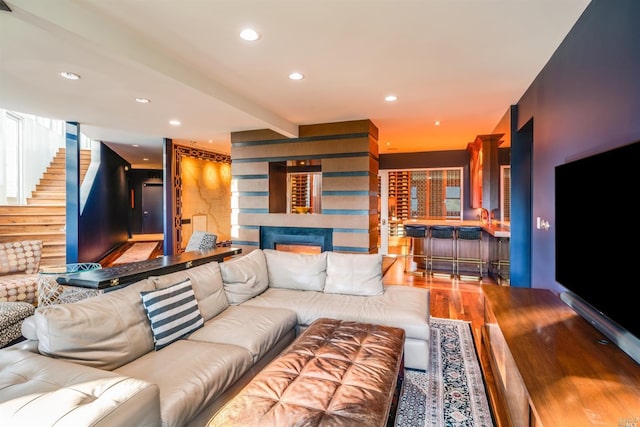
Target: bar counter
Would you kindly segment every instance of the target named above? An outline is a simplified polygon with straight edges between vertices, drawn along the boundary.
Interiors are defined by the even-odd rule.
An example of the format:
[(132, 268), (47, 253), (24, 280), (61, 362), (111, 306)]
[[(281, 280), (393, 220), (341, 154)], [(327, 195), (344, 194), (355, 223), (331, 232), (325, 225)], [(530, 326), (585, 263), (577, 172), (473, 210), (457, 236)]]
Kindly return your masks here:
[[(457, 227), (466, 226), (477, 226), (481, 227), (488, 237), (483, 244), (483, 254), (482, 256), (484, 264), (483, 271), (494, 277), (497, 283), (510, 285), (510, 225), (495, 221), (491, 223), (482, 222), (478, 220), (443, 220), (421, 219), (417, 218), (402, 221), (403, 226), (412, 225), (424, 225), (428, 227), (438, 225), (445, 225)], [(420, 252), (426, 255), (427, 251), (426, 242), (424, 247)]]
[(403, 225), (423, 225), (430, 226), (437, 225), (464, 226), (479, 226), (491, 236), (499, 238), (510, 238), (510, 225), (501, 223), (500, 221), (494, 221), (491, 223), (481, 222), (477, 220), (441, 220), (421, 219), (416, 219), (403, 220)]

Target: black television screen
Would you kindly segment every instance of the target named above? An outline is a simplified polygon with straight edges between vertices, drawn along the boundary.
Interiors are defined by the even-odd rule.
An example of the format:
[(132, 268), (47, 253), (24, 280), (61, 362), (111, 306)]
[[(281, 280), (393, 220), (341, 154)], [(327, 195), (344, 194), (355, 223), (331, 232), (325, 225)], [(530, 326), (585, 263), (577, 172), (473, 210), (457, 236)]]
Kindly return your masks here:
[(640, 190), (640, 142), (631, 144), (556, 166), (555, 171), (555, 269), (556, 281), (612, 321), (623, 329), (618, 335), (634, 334), (634, 338), (640, 338), (640, 304), (637, 296), (639, 279), (636, 275), (640, 268), (640, 220), (635, 219), (635, 208)]

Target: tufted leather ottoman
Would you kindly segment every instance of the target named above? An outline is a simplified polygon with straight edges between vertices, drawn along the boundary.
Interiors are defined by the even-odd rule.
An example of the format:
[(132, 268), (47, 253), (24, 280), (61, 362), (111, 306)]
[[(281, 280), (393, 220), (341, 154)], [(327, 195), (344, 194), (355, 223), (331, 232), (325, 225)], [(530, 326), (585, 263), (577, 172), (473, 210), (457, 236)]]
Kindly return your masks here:
[(359, 426), (380, 426), (393, 425), (403, 378), (403, 349), (405, 334), (403, 329), (372, 324), (331, 319), (319, 319), (311, 325), (277, 358), (266, 367), (236, 396), (221, 409), (208, 423), (208, 427), (221, 426), (318, 426), (322, 425)]
[(34, 314), (35, 308), (32, 304), (24, 302), (0, 302), (0, 347), (3, 347), (22, 336), (21, 328), (23, 320)]

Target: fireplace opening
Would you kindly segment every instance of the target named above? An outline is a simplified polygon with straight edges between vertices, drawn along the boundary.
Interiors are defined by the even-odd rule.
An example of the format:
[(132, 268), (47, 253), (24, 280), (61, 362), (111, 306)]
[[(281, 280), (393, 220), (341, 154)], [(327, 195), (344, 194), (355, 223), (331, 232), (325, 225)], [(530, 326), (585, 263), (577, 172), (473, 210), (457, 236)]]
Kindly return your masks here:
[(333, 234), (333, 229), (329, 228), (293, 227), (282, 227), (260, 226), (260, 249), (273, 249), (294, 252), (315, 254), (333, 250), (332, 240)]
[(301, 244), (293, 244), (275, 243), (275, 250), (290, 252), (306, 254), (318, 254), (322, 252), (322, 247), (317, 245)]

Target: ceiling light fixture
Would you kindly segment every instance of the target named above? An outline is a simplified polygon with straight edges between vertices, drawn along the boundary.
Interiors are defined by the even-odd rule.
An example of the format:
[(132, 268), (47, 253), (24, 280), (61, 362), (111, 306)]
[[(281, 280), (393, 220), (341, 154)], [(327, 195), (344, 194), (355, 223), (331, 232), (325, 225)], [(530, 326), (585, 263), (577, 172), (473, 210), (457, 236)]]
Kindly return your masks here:
[(139, 147), (139, 144), (133, 144), (132, 146), (136, 148)]
[(150, 103), (150, 100), (147, 98), (139, 98), (141, 97), (134, 99), (139, 103), (146, 104)]
[(254, 30), (250, 28), (246, 28), (248, 29), (245, 29), (240, 32), (240, 36), (243, 40), (250, 41), (255, 41), (259, 39), (261, 37), (259, 33), (258, 33)]
[(146, 157), (141, 160), (146, 161), (150, 160), (148, 159), (150, 158), (146, 158)]
[(289, 75), (289, 79), (294, 80), (300, 80), (304, 78), (304, 75), (298, 72), (294, 72)]
[(170, 120), (169, 123), (170, 125), (175, 126), (180, 126), (181, 124), (182, 123), (178, 120)]
[(59, 74), (63, 77), (70, 80), (79, 80), (80, 78), (81, 77), (77, 74), (70, 72), (60, 72)]
[(393, 95), (389, 95), (384, 98), (386, 100), (384, 101), (391, 102), (396, 101), (398, 99), (397, 96)]
[(438, 120), (435, 120), (434, 123), (435, 126), (438, 126), (442, 123)]

